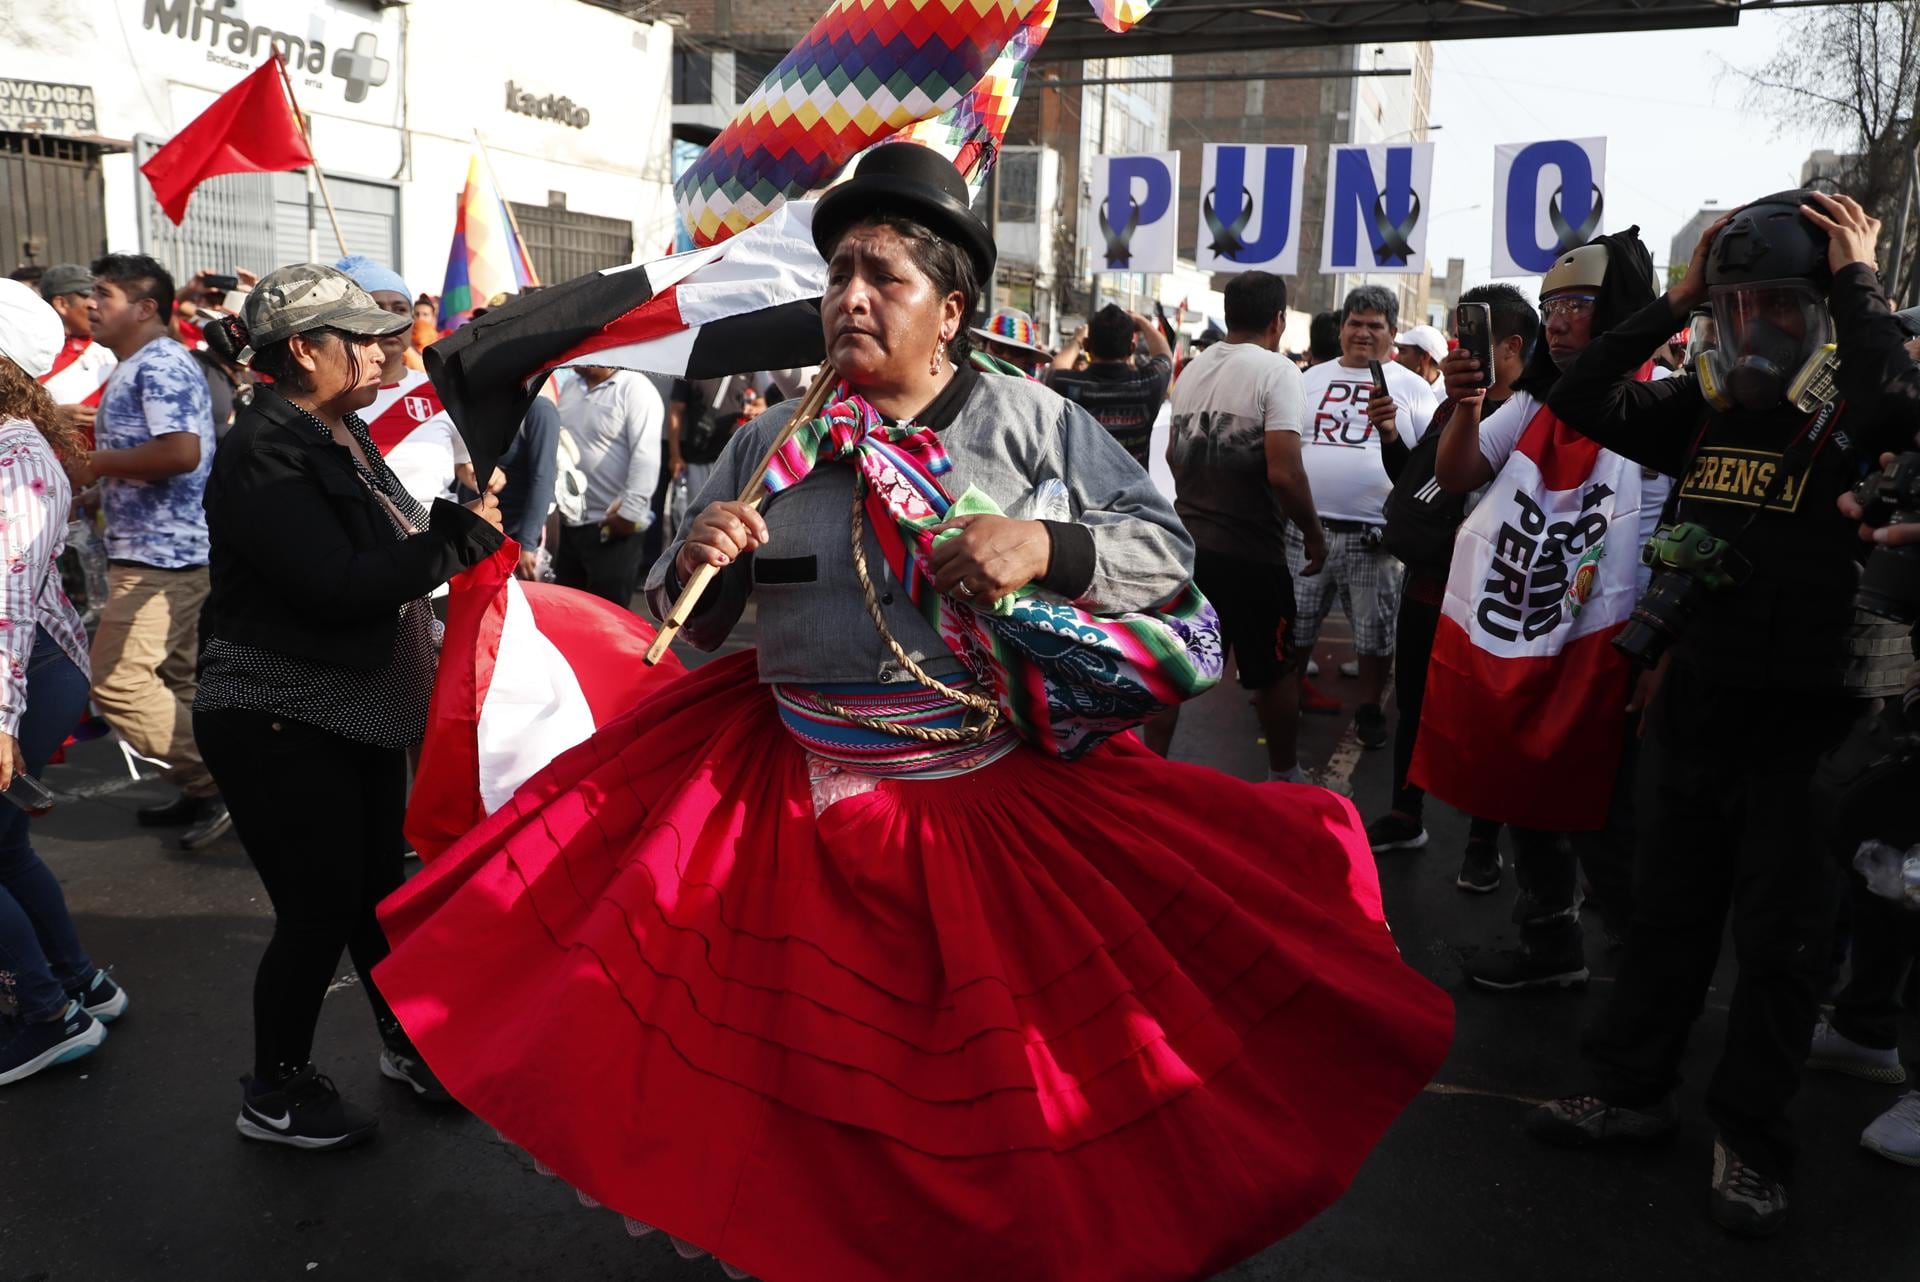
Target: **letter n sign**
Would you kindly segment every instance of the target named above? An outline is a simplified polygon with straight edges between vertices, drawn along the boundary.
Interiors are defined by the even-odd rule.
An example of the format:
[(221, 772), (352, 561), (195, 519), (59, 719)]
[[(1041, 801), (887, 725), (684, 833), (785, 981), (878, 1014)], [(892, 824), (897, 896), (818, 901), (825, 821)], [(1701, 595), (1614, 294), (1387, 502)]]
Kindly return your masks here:
[(1495, 150), (1495, 204), (1492, 276), (1543, 275), (1561, 254), (1594, 238), (1601, 230), (1604, 205), (1605, 138), (1588, 138), (1499, 145)]
[(1093, 194), (1094, 235), (1091, 240), (1095, 271), (1171, 273), (1176, 265), (1177, 215), (1175, 196), (1178, 189), (1179, 152), (1099, 156), (1095, 168), (1097, 180)]
[(1419, 274), (1426, 270), (1426, 243), (1433, 151), (1431, 142), (1387, 145), (1337, 145), (1330, 148), (1322, 268), (1324, 272), (1393, 273)]
[(1295, 145), (1205, 144), (1200, 199), (1200, 224), (1195, 260), (1199, 270), (1226, 273), (1258, 269), (1285, 275), (1297, 274), (1301, 210), (1307, 148)]

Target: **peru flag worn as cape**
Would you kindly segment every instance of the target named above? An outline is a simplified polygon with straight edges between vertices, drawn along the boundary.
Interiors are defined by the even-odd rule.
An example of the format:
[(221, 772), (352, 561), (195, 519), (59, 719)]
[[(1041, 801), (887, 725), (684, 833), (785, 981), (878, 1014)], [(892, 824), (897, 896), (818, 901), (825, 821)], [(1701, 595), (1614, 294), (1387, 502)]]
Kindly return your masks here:
[(1604, 826), (1625, 726), (1631, 664), (1611, 645), (1637, 602), (1641, 467), (1566, 427), (1542, 404), (1483, 499), (1459, 530), (1432, 654), (1411, 776), (1413, 781), (1460, 810), (1477, 817), (1552, 831), (1591, 831)]
[(648, 622), (597, 596), (551, 584), (524, 582), (512, 577), (520, 547), (509, 539), (494, 555), (452, 580), (446, 630), (434, 688), (428, 732), (407, 813), (406, 836), (423, 859), (434, 858), (509, 799), (527, 779), (684, 671), (671, 654), (654, 668), (641, 661), (656, 632)]

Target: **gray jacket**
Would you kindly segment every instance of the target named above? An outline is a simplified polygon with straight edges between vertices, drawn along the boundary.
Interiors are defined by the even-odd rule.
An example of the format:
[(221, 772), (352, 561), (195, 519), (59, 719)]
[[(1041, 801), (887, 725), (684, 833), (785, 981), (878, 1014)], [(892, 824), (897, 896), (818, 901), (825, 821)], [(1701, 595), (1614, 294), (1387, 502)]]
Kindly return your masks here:
[[(1036, 382), (982, 373), (940, 438), (953, 466), (942, 484), (956, 498), (971, 485), (990, 496), (1008, 517), (1080, 523), (1091, 532), (1094, 550), (1092, 582), (1074, 603), (1102, 614), (1148, 608), (1172, 596), (1192, 578), (1193, 543), (1174, 512), (1133, 458), (1088, 413)], [(682, 633), (693, 646), (710, 650), (720, 645), (740, 618), (750, 593), (756, 600), (759, 670), (762, 682), (888, 682), (912, 680), (897, 665), (873, 626), (852, 566), (849, 528), (854, 470), (846, 463), (823, 462), (803, 483), (762, 503), (771, 542), (723, 571)], [(865, 552), (889, 628), (905, 650), (933, 674), (950, 674), (961, 670), (949, 649), (896, 586), (870, 529)], [(691, 510), (735, 497), (798, 402), (772, 407), (730, 441)], [(672, 602), (671, 573), (685, 527), (646, 578), (647, 599), (656, 617), (664, 617)]]

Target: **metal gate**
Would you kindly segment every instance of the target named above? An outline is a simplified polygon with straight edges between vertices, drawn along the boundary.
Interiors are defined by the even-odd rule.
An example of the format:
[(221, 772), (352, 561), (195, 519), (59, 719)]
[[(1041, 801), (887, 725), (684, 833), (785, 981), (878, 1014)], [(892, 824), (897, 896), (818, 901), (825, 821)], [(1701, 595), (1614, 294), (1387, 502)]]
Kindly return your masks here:
[(630, 221), (587, 214), (560, 208), (514, 202), (511, 207), (535, 269), (543, 284), (554, 284), (609, 267), (629, 264), (633, 258), (633, 229)]
[(44, 266), (64, 262), (89, 263), (107, 251), (100, 149), (92, 144), (49, 135), (0, 132), (0, 263), (6, 270), (31, 264)]
[[(145, 181), (140, 183), (139, 205), (142, 248), (183, 282), (200, 270), (228, 271), (237, 266), (263, 275), (277, 267), (309, 259), (308, 212), (305, 172), (224, 175), (209, 179), (196, 186), (184, 220), (178, 227), (166, 217)], [(399, 192), (393, 184), (345, 177), (328, 172), (327, 179), (350, 251), (389, 265), (399, 263)], [(316, 208), (318, 260), (330, 263), (340, 256), (324, 208)], [(159, 144), (154, 138), (136, 138), (136, 163), (141, 165)]]

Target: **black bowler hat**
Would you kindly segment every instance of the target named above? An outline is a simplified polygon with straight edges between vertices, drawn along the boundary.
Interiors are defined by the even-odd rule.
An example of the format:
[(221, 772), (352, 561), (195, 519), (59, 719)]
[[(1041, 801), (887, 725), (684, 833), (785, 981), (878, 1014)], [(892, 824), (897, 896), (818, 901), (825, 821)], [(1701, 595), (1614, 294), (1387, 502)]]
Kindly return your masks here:
[(986, 225), (969, 207), (967, 187), (950, 161), (935, 151), (913, 142), (878, 145), (862, 159), (852, 178), (835, 187), (819, 200), (812, 221), (813, 240), (823, 257), (830, 258), (834, 245), (850, 226), (879, 212), (906, 214), (959, 245), (967, 253), (981, 282), (990, 279), (996, 259), (995, 243)]

